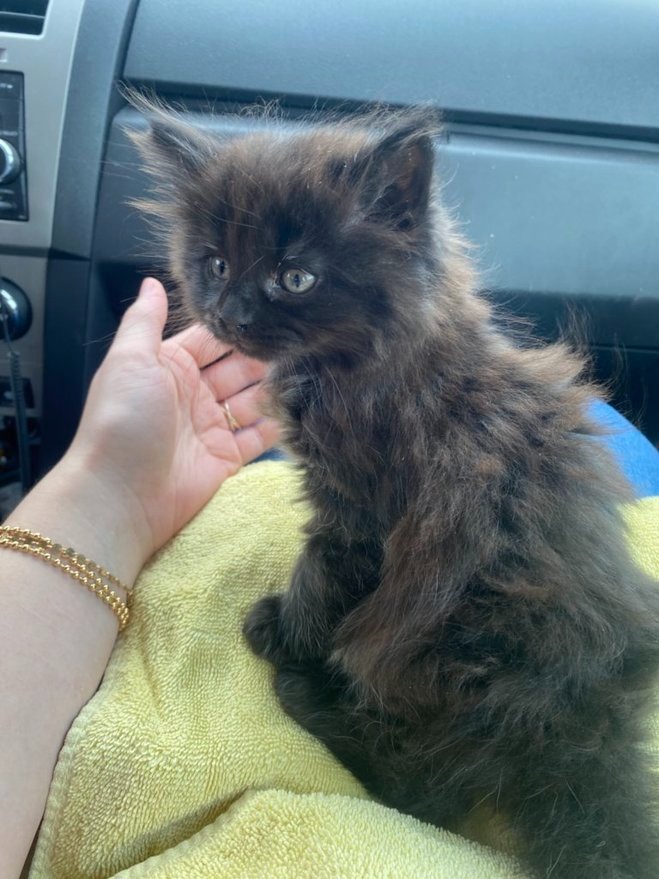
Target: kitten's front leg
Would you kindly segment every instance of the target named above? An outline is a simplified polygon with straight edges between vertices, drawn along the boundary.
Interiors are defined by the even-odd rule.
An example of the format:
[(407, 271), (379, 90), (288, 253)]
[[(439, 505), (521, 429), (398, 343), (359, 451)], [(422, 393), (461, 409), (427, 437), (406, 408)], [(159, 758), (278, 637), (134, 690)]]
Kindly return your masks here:
[(312, 536), (307, 543), (294, 571), (289, 592), (282, 594), (267, 596), (253, 606), (245, 621), (244, 634), (253, 651), (278, 666), (285, 662), (326, 659), (330, 651), (330, 637), (336, 626), (350, 609), (366, 594), (377, 587), (381, 563), (381, 551), (373, 540), (357, 540), (347, 541), (343, 535), (338, 536), (325, 530)]
[(252, 606), (245, 620), (243, 627), (243, 633), (253, 652), (276, 665), (280, 665), (286, 655), (283, 646), (283, 639), (280, 629), (280, 623), (282, 615), (282, 594), (274, 594), (263, 597)]

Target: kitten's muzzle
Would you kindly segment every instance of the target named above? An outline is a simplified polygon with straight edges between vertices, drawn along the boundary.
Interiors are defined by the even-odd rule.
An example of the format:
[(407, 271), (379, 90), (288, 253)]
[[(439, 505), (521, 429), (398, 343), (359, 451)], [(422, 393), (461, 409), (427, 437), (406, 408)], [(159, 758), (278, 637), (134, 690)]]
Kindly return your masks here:
[(229, 340), (234, 340), (248, 332), (250, 325), (245, 323), (235, 323), (219, 316), (215, 316), (213, 322), (213, 331), (222, 338)]
[(302, 334), (290, 327), (265, 327), (258, 323), (235, 323), (214, 313), (206, 321), (206, 325), (217, 338), (249, 356), (266, 361), (271, 361), (281, 354), (288, 353), (293, 349), (299, 349), (300, 344), (303, 340)]

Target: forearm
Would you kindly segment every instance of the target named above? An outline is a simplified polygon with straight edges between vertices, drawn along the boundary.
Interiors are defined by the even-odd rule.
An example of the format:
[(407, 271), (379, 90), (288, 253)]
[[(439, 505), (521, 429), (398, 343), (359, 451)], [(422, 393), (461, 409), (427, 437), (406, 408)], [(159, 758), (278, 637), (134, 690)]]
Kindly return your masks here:
[[(107, 605), (65, 573), (32, 556), (4, 548), (0, 550), (1, 587), (0, 592), (0, 876), (18, 877), (42, 815), (57, 755), (73, 719), (98, 687), (116, 637), (119, 622)], [(130, 587), (145, 559), (139, 532), (120, 499), (112, 496), (113, 488), (102, 485), (80, 463), (66, 459), (21, 504), (5, 524), (35, 530), (79, 552), (111, 571)]]
[[(65, 458), (30, 494), (5, 524), (34, 531), (80, 553), (130, 586), (147, 558), (197, 513), (227, 477), (268, 448), (277, 436), (273, 421), (261, 421), (253, 386), (265, 375), (265, 367), (228, 352), (198, 326), (162, 343), (162, 334), (167, 316), (167, 298), (163, 286), (153, 280), (144, 283), (137, 301), (126, 311), (109, 353), (92, 382), (76, 438)], [(74, 718), (99, 685), (116, 637), (119, 622), (108, 606), (65, 573), (49, 566), (45, 561), (0, 546), (0, 877), (18, 877), (41, 818), (59, 748)], [(235, 433), (230, 429), (221, 401), (229, 400), (244, 427)]]

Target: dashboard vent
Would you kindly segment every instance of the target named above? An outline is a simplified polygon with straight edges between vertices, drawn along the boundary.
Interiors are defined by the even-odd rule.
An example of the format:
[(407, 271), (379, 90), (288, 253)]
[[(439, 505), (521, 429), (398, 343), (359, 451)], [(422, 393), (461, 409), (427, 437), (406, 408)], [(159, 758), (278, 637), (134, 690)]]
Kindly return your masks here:
[(4, 32), (34, 35), (38, 35), (42, 33), (47, 8), (49, 0), (0, 0), (0, 32)]

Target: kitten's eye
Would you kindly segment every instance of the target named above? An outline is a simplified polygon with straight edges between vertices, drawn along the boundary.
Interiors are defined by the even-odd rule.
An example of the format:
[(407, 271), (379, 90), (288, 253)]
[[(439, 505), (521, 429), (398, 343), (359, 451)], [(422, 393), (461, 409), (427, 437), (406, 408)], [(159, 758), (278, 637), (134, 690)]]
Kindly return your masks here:
[(310, 290), (314, 285), (317, 279), (314, 275), (301, 269), (295, 268), (290, 268), (282, 273), (280, 281), (283, 288), (292, 293), (304, 293)]
[(208, 269), (209, 273), (212, 278), (225, 281), (229, 279), (230, 274), (229, 263), (222, 257), (215, 256), (213, 257), (209, 257), (208, 262)]

